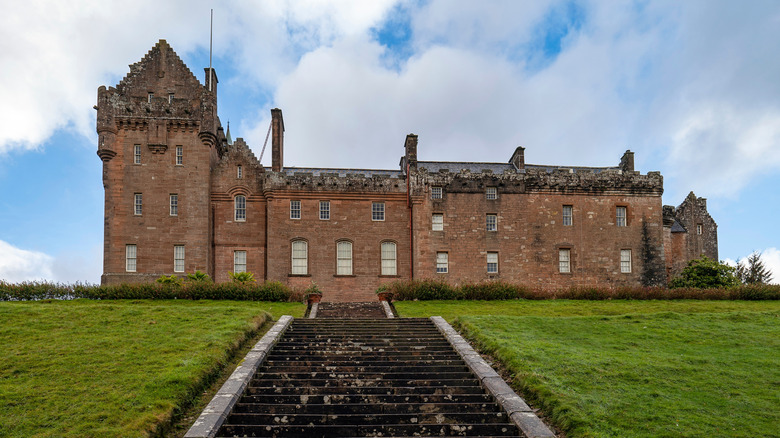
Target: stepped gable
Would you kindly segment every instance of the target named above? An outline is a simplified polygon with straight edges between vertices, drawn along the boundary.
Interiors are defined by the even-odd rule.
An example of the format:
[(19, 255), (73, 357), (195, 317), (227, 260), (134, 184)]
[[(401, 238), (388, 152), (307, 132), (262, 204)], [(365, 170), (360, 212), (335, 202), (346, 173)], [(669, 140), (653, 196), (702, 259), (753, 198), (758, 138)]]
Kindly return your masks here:
[(116, 87), (117, 91), (123, 94), (135, 89), (143, 92), (142, 98), (146, 96), (148, 85), (154, 83), (167, 76), (167, 81), (174, 82), (193, 88), (202, 86), (199, 81), (165, 39), (160, 39), (147, 53), (140, 61), (129, 65), (130, 71), (119, 83)]

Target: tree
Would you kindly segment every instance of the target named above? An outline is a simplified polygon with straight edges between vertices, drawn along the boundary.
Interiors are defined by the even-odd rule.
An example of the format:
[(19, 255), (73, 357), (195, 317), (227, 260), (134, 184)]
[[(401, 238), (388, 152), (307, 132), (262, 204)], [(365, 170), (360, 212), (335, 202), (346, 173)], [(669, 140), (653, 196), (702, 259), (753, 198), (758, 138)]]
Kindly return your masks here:
[(703, 256), (698, 259), (691, 260), (681, 273), (672, 280), (669, 285), (670, 288), (690, 287), (693, 288), (713, 288), (738, 286), (741, 282), (737, 274), (737, 269), (724, 263)]
[(751, 255), (746, 258), (740, 259), (736, 269), (737, 275), (743, 284), (755, 285), (756, 284), (766, 284), (770, 282), (772, 278), (771, 271), (768, 270), (761, 259), (761, 253), (755, 250)]

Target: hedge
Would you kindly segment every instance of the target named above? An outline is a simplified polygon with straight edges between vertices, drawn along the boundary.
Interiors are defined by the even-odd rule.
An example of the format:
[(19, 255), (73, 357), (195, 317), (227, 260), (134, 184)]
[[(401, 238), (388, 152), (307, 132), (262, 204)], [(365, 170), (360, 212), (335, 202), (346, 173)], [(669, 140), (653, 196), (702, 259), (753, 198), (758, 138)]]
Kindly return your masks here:
[(393, 293), (393, 299), (397, 301), (422, 300), (492, 300), (525, 299), (538, 300), (555, 299), (594, 300), (625, 299), (652, 300), (696, 299), (701, 300), (780, 300), (780, 285), (745, 285), (728, 288), (679, 288), (671, 289), (660, 287), (588, 287), (578, 286), (556, 289), (537, 288), (503, 282), (486, 282), (453, 286), (439, 280), (413, 280), (411, 281), (399, 281), (383, 286), (383, 290)]
[(8, 283), (0, 280), (0, 301), (12, 301), (85, 298), (92, 299), (167, 299), (272, 301), (303, 301), (303, 292), (293, 290), (279, 282), (266, 282), (262, 284), (229, 282), (225, 283), (195, 282), (185, 282), (181, 285), (154, 283), (107, 285), (94, 285), (78, 283), (72, 285), (46, 282), (38, 282)]

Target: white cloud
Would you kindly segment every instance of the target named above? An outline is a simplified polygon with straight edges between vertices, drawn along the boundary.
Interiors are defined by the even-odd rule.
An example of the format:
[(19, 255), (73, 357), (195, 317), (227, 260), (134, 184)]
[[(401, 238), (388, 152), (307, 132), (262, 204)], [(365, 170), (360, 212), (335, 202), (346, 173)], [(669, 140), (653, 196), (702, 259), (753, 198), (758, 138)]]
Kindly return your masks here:
[(54, 259), (50, 256), (41, 252), (24, 250), (16, 247), (4, 241), (0, 240), (0, 279), (9, 282), (16, 282), (51, 279), (52, 277), (52, 264)]
[(780, 249), (773, 247), (765, 249), (762, 253), (762, 259), (767, 269), (771, 272), (772, 276), (771, 283), (776, 284), (780, 284)]

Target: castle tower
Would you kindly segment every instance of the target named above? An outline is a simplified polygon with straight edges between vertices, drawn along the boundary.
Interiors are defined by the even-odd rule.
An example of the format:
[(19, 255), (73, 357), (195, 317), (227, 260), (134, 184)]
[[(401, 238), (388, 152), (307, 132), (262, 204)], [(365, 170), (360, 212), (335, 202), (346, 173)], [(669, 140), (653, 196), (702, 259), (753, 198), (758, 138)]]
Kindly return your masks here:
[[(115, 88), (102, 86), (98, 90), (97, 115), (98, 155), (103, 162), (103, 181), (105, 192), (104, 258), (103, 284), (152, 281), (161, 275), (182, 274), (199, 270), (209, 272), (212, 258), (210, 200), (211, 171), (223, 149), (221, 125), (217, 116), (216, 73), (206, 70), (206, 85), (201, 84), (164, 39), (160, 40), (140, 61), (130, 66), (130, 72)], [(208, 86), (211, 72), (211, 92)]]

